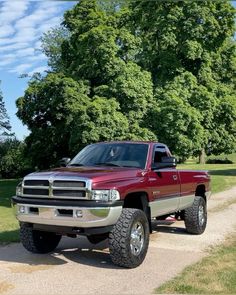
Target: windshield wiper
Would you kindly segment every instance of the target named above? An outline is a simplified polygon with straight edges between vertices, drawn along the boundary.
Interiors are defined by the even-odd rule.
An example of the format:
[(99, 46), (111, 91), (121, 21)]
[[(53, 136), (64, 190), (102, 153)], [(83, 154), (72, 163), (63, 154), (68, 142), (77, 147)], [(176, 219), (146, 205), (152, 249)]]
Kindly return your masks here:
[(137, 168), (141, 169), (141, 167), (139, 166), (126, 165), (122, 165), (121, 167), (130, 168)]
[(76, 166), (74, 167), (85, 166), (83, 164), (79, 163), (74, 163), (67, 166)]
[(110, 162), (99, 162), (101, 163), (97, 163), (93, 164), (97, 166), (100, 165), (103, 166), (101, 165), (106, 166), (111, 166), (120, 167), (120, 165), (114, 164)]

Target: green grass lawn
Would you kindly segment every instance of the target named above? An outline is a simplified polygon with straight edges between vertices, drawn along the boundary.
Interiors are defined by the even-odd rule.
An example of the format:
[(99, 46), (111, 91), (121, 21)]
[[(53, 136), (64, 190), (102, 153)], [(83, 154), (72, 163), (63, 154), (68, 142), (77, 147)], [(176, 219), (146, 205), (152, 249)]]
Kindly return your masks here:
[(18, 180), (0, 180), (0, 243), (2, 243), (15, 242), (19, 240), (19, 236), (18, 229), (19, 228), (18, 223), (13, 214), (10, 201), (11, 197), (15, 194), (15, 190), (16, 186), (19, 182)]
[(155, 293), (160, 294), (232, 294), (236, 294), (236, 236), (234, 235), (222, 245), (212, 250), (210, 254), (199, 262), (193, 265), (188, 267), (178, 276), (155, 290)]

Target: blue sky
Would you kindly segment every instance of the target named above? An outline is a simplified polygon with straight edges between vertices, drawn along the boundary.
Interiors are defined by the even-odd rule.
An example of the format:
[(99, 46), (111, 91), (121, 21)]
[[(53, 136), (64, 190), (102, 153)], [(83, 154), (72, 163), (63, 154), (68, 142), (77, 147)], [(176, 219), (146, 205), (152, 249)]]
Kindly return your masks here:
[(30, 75), (35, 72), (42, 72), (47, 69), (47, 60), (45, 55), (37, 49), (40, 49), (40, 36), (51, 28), (60, 24), (64, 12), (73, 6), (76, 2), (68, 1), (33, 1), (21, 0), (15, 1), (9, 0), (7, 1), (0, 1), (0, 79), (1, 83), (0, 88), (2, 91), (5, 104), (11, 122), (12, 130), (16, 135), (18, 139), (23, 139), (29, 133), (25, 125), (24, 127), (21, 121), (17, 118), (15, 114), (17, 110), (15, 104), (16, 99), (24, 94), (27, 84), (27, 79), (18, 78), (20, 75), (27, 73)]

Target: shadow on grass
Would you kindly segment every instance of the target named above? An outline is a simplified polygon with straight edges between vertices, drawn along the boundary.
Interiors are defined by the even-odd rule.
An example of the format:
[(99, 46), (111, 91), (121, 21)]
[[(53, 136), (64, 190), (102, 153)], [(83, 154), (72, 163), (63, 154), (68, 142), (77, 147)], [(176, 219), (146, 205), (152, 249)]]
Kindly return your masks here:
[(10, 208), (11, 206), (11, 197), (16, 194), (15, 193), (16, 187), (20, 180), (16, 179), (12, 180), (0, 180), (0, 206)]
[(5, 244), (7, 244), (15, 242), (19, 242), (19, 231), (18, 229), (16, 230), (6, 231), (0, 232), (0, 245)]
[[(209, 171), (210, 175), (215, 175), (230, 176), (236, 176), (236, 169), (225, 169), (221, 170), (211, 170)], [(235, 183), (236, 185), (236, 180)]]

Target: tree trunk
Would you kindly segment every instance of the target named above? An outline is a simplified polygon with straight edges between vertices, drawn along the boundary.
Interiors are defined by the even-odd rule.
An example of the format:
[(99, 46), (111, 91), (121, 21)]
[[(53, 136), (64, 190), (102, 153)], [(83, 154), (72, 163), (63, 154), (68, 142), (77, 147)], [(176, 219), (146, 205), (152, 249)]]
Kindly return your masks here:
[(205, 164), (206, 162), (206, 157), (205, 150), (203, 147), (199, 154), (199, 163), (201, 164)]

